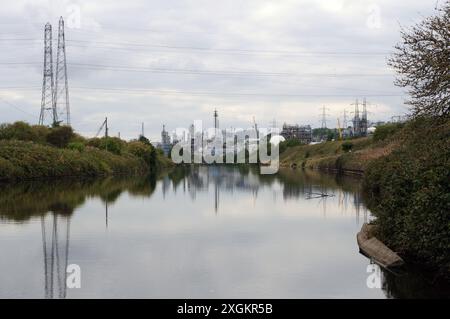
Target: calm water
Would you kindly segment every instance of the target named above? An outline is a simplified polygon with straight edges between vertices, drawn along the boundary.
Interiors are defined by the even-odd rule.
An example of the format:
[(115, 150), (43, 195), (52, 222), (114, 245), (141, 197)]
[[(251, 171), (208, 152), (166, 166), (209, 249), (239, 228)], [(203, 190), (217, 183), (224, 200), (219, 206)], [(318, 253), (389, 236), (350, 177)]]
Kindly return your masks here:
[[(155, 178), (111, 178), (102, 180), (29, 182), (12, 186), (0, 185), (0, 297), (5, 298), (124, 298), (128, 297), (149, 298), (371, 298), (427, 296), (435, 292), (414, 275), (382, 273), (382, 289), (367, 287), (369, 259), (359, 254), (355, 236), (361, 225), (371, 217), (361, 200), (359, 181), (312, 172), (282, 171), (274, 176), (261, 176), (254, 168), (202, 167), (180, 168)], [(81, 269), (81, 289), (65, 289), (65, 266), (76, 263)]]

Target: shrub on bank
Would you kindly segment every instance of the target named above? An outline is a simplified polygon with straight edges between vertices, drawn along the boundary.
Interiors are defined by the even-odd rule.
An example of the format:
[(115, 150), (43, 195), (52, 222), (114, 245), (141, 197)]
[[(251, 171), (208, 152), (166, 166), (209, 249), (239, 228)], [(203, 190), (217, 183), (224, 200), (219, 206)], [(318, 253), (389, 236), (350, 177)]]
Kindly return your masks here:
[(105, 151), (90, 147), (86, 147), (82, 153), (77, 150), (63, 149), (38, 144), (30, 142), (16, 141), (0, 141), (0, 180), (16, 180), (47, 177), (76, 176), (94, 176), (110, 174), (135, 173), (149, 170), (148, 166), (140, 159), (130, 154), (120, 156)]
[(288, 148), (302, 145), (299, 140), (295, 139), (289, 139), (285, 141), (279, 143), (279, 152), (280, 154), (287, 150)]
[(72, 150), (76, 150), (80, 152), (84, 151), (85, 147), (85, 145), (83, 143), (79, 142), (72, 142), (68, 144), (67, 148)]
[(374, 133), (373, 138), (374, 142), (382, 141), (393, 135), (397, 132), (401, 130), (404, 125), (403, 123), (390, 123), (382, 125), (381, 125), (377, 127)]
[(127, 142), (115, 137), (108, 137), (87, 139), (73, 132), (71, 126), (57, 126), (52, 128), (44, 126), (32, 126), (24, 122), (18, 122), (11, 124), (0, 124), (0, 180), (23, 179), (45, 177), (70, 176), (84, 176), (123, 173), (132, 173), (144, 170), (148, 171), (170, 166), (171, 162), (152, 146), (149, 140), (142, 136), (139, 141)]
[(11, 140), (32, 141), (38, 143), (45, 143), (49, 129), (44, 126), (32, 126), (27, 123), (19, 121), (11, 124), (0, 124), (0, 140)]
[(103, 150), (105, 150), (114, 154), (119, 155), (125, 150), (126, 146), (126, 142), (116, 137), (105, 137), (101, 138), (94, 138), (90, 139), (85, 143), (89, 146), (97, 148)]
[(401, 145), (389, 155), (380, 158), (370, 163), (365, 173), (364, 186), (369, 198), (369, 206), (377, 218), (376, 222), (379, 226), (380, 237), (393, 249), (402, 253), (415, 261), (427, 264), (444, 272), (448, 277), (450, 270), (450, 193), (450, 121), (434, 125), (433, 119), (419, 119), (408, 124), (399, 134), (403, 137)]
[(67, 147), (67, 146), (74, 136), (74, 132), (70, 126), (60, 126), (49, 129), (49, 132), (46, 137), (47, 142), (52, 145), (59, 148), (63, 148)]
[(152, 167), (159, 168), (167, 166), (167, 159), (163, 153), (159, 153), (160, 150), (157, 150), (149, 141), (148, 143), (139, 139), (139, 141), (132, 141), (128, 143), (127, 147), (129, 152), (134, 155), (144, 160), (146, 164)]
[(353, 143), (347, 141), (343, 143), (342, 145), (342, 149), (344, 152), (348, 152), (351, 151), (353, 147)]

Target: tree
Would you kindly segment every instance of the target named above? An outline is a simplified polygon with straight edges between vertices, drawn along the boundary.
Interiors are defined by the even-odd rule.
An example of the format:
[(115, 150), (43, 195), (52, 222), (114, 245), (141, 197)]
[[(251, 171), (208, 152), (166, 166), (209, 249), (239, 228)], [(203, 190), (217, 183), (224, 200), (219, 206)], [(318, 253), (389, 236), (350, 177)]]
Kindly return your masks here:
[(437, 15), (425, 19), (425, 20), (409, 29), (402, 29), (401, 34), (403, 41), (395, 46), (395, 52), (389, 61), (389, 65), (397, 71), (398, 75), (395, 84), (401, 87), (407, 88), (411, 98), (406, 103), (412, 106), (412, 116), (424, 115), (439, 116), (446, 117), (450, 115), (450, 1), (447, 0), (441, 9), (437, 9)]
[(151, 145), (151, 143), (149, 139), (142, 135), (140, 135), (138, 141), (147, 145)]

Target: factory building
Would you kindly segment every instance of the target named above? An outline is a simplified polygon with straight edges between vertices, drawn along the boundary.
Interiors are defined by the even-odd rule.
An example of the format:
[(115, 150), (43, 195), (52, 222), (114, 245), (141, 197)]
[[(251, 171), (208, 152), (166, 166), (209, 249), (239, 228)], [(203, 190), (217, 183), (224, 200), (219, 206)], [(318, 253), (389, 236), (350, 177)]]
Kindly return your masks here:
[(312, 130), (310, 125), (302, 126), (297, 125), (299, 124), (293, 125), (289, 125), (285, 123), (284, 122), (280, 135), (284, 137), (286, 140), (295, 139), (299, 140), (301, 144), (310, 144), (312, 140)]

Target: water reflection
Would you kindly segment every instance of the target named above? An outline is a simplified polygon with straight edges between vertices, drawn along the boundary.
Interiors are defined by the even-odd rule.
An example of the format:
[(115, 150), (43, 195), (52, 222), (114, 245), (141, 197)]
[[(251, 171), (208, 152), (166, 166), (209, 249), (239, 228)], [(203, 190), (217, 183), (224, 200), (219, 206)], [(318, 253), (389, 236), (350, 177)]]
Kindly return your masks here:
[(67, 290), (66, 286), (70, 241), (70, 220), (76, 208), (82, 206), (89, 197), (99, 197), (105, 205), (105, 226), (108, 227), (108, 204), (113, 204), (124, 191), (128, 191), (132, 196), (150, 197), (156, 187), (156, 179), (153, 175), (145, 178), (108, 178), (101, 180), (60, 180), (22, 183), (15, 185), (0, 184), (0, 221), (6, 222), (23, 223), (36, 216), (40, 216), (43, 254), (43, 265), (45, 298), (66, 298)]
[[(111, 234), (119, 229), (140, 245), (125, 246), (131, 255), (122, 259), (136, 258), (148, 251), (137, 248), (141, 245), (153, 245), (158, 236), (145, 243), (149, 225), (154, 225), (153, 232), (159, 229), (171, 229), (176, 224), (188, 223), (188, 234), (199, 236), (176, 241), (181, 231), (160, 236), (165, 240), (152, 247), (155, 253), (160, 250), (162, 258), (151, 258), (149, 263), (161, 262), (162, 274), (168, 275), (162, 285), (172, 288), (171, 293), (163, 296), (173, 297), (173, 291), (179, 291), (179, 287), (173, 287), (167, 283), (174, 275), (168, 271), (178, 263), (193, 267), (195, 276), (187, 272), (181, 278), (190, 284), (196, 281), (190, 277), (200, 277), (195, 258), (179, 259), (185, 242), (193, 241), (196, 245), (184, 248), (212, 252), (204, 259), (209, 271), (221, 269), (213, 280), (221, 282), (222, 263), (234, 259), (225, 257), (232, 251), (249, 250), (248, 254), (240, 256), (231, 276), (235, 276), (244, 270), (240, 268), (242, 261), (253, 256), (251, 271), (255, 273), (259, 270), (263, 276), (248, 284), (257, 287), (274, 276), (286, 276), (285, 286), (281, 286), (280, 279), (274, 280), (272, 289), (279, 288), (277, 295), (265, 295), (259, 290), (250, 290), (240, 295), (233, 294), (220, 296), (273, 297), (300, 297), (302, 284), (293, 284), (292, 278), (304, 278), (303, 284), (314, 277), (324, 285), (323, 290), (315, 291), (317, 283), (310, 283), (306, 297), (334, 296), (327, 290), (334, 289), (337, 296), (343, 284), (353, 288), (363, 286), (359, 291), (348, 295), (359, 297), (362, 291), (372, 297), (365, 285), (365, 267), (360, 274), (354, 272), (360, 262), (362, 266), (370, 261), (359, 257), (355, 236), (359, 226), (371, 217), (364, 204), (359, 181), (355, 178), (323, 174), (315, 171), (302, 171), (282, 170), (276, 175), (260, 175), (258, 167), (244, 166), (182, 166), (158, 176), (120, 177), (96, 179), (29, 182), (12, 185), (0, 185), (0, 225), (26, 225), (35, 221), (39, 221), (42, 244), (40, 259), (43, 263), (41, 275), (43, 279), (41, 288), (46, 298), (67, 298), (66, 267), (73, 257), (83, 253), (80, 248), (71, 251), (71, 225), (80, 210), (93, 200), (100, 201), (102, 206), (102, 231)], [(435, 291), (428, 278), (423, 278), (421, 270), (410, 269), (401, 275), (382, 272), (382, 290), (388, 298), (421, 297), (442, 293), (442, 289)], [(230, 207), (240, 206), (239, 217), (250, 212), (259, 216), (264, 213), (262, 207), (254, 208), (259, 201), (269, 210), (289, 218), (277, 220), (276, 215), (259, 221), (251, 218), (224, 226), (218, 222), (230, 214)], [(330, 279), (323, 263), (331, 257), (347, 275)], [(117, 212), (117, 206), (128, 211), (128, 204), (135, 209), (133, 218), (121, 219)], [(117, 271), (125, 277), (130, 276), (136, 269), (127, 264)], [(78, 232), (78, 239), (88, 241), (90, 245), (103, 249), (103, 245)], [(167, 215), (166, 206), (181, 212), (185, 211), (191, 214)], [(112, 245), (122, 245), (124, 237), (110, 238)], [(81, 216), (78, 221), (83, 220), (83, 227), (91, 224), (88, 216)], [(147, 269), (151, 264), (145, 263), (141, 276), (151, 276)], [(97, 226), (91, 230), (99, 238), (103, 237)], [(147, 227), (143, 233), (137, 232), (136, 227), (141, 224)], [(255, 222), (261, 227), (251, 233), (244, 233), (249, 229), (256, 229)], [(288, 236), (280, 239), (278, 227)], [(323, 243), (336, 243), (334, 247), (322, 247)], [(99, 256), (92, 255), (92, 262), (97, 265)], [(277, 262), (294, 258), (288, 265)], [(307, 215), (308, 219), (297, 219), (298, 215)], [(354, 224), (350, 227), (345, 223), (348, 218)], [(215, 233), (204, 231), (214, 226)], [(309, 269), (307, 273), (297, 273), (304, 268)], [(154, 281), (162, 275), (156, 271)], [(199, 210), (208, 217), (196, 215)], [(233, 284), (225, 279), (223, 286)], [(234, 283), (229, 289), (233, 290), (239, 284)], [(329, 224), (322, 222), (328, 218), (332, 220)], [(203, 223), (206, 227), (192, 228)], [(203, 297), (206, 295), (193, 295), (189, 297)], [(150, 216), (146, 209), (153, 209)], [(136, 209), (135, 203), (143, 203)], [(170, 259), (172, 246), (174, 257)], [(113, 252), (108, 258), (116, 258)], [(330, 253), (332, 257), (319, 255)], [(332, 280), (340, 281), (333, 285)]]
[(107, 204), (111, 205), (115, 203), (123, 192), (127, 192), (134, 197), (150, 197), (155, 189), (157, 177), (151, 176), (144, 177), (113, 177), (101, 179), (95, 179), (75, 180), (71, 179), (65, 180), (32, 181), (13, 185), (0, 184), (0, 221), (8, 221), (17, 223), (21, 223), (27, 221), (31, 218), (39, 216), (44, 216), (48, 213), (70, 217), (78, 207), (83, 206), (88, 198), (99, 198), (105, 204), (106, 224), (107, 224)]
[(44, 268), (45, 296), (47, 298), (66, 298), (66, 285), (67, 273), (66, 271), (68, 263), (70, 227), (70, 216), (59, 215), (53, 211), (49, 216), (41, 216), (41, 226), (43, 250)]
[(190, 194), (191, 199), (195, 200), (197, 194), (213, 189), (214, 197), (214, 211), (218, 213), (220, 205), (220, 193), (248, 192), (256, 202), (259, 192), (263, 189), (273, 189), (273, 202), (277, 201), (278, 188), (282, 189), (283, 200), (316, 200), (322, 208), (323, 216), (327, 215), (327, 198), (337, 196), (339, 200), (339, 206), (342, 214), (348, 211), (351, 204), (351, 211), (356, 210), (356, 219), (358, 223), (362, 214), (363, 222), (367, 222), (368, 212), (363, 203), (359, 182), (354, 178), (347, 176), (339, 176), (329, 175), (313, 171), (293, 171), (289, 169), (281, 169), (277, 175), (260, 175), (258, 166), (247, 166), (237, 167), (225, 166), (191, 166), (179, 167), (163, 179), (162, 186), (164, 195), (171, 188), (176, 192), (181, 183), (182, 192)]

